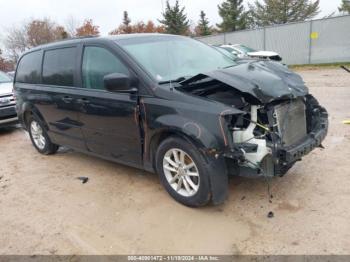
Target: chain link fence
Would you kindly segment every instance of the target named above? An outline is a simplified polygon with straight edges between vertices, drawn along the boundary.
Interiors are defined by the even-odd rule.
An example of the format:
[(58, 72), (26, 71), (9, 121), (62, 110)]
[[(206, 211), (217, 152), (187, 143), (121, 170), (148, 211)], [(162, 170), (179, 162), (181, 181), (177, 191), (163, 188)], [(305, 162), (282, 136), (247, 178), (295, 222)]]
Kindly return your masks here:
[(284, 63), (291, 65), (300, 64), (314, 64), (323, 63), (350, 62), (350, 15), (334, 17), (329, 18), (298, 23), (294, 23), (282, 25), (266, 27), (253, 30), (247, 30), (228, 33), (198, 38), (199, 40), (212, 45), (231, 44), (243, 44), (258, 50), (262, 50), (275, 51), (281, 55)]

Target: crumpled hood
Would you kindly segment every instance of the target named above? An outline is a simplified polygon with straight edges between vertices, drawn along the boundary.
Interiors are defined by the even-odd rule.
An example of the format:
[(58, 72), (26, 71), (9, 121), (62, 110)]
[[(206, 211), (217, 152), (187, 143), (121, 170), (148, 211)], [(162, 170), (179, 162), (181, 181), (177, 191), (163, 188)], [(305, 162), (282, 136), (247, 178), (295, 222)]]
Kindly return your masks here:
[(243, 93), (249, 94), (258, 99), (262, 103), (269, 103), (276, 100), (289, 99), (304, 96), (308, 94), (308, 89), (301, 77), (284, 66), (280, 63), (272, 61), (259, 61), (256, 60), (248, 62), (244, 61), (240, 62), (235, 66), (229, 68), (216, 70), (195, 76), (182, 82), (183, 88), (186, 89), (186, 86), (207, 78), (219, 81)]

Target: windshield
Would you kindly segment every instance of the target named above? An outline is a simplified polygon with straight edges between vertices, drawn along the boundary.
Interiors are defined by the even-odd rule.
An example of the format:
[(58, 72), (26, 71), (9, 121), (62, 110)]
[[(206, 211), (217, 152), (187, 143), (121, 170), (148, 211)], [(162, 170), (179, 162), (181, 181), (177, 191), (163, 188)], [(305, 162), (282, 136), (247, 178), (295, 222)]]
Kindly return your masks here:
[(220, 52), (224, 54), (225, 55), (229, 56), (231, 59), (236, 60), (237, 58), (237, 56), (233, 53), (231, 53), (233, 52), (228, 50), (228, 49), (220, 47), (213, 47), (216, 49)]
[(233, 47), (244, 53), (255, 52), (257, 51), (249, 47), (242, 45), (237, 45)]
[(232, 58), (205, 44), (189, 38), (177, 36), (168, 36), (161, 35), (157, 36), (139, 37), (117, 40), (117, 43), (120, 45), (132, 56), (159, 82), (175, 81), (180, 79), (184, 79), (198, 74), (203, 73), (217, 69), (236, 65)]
[(12, 82), (12, 79), (6, 74), (0, 71), (0, 83), (5, 83)]

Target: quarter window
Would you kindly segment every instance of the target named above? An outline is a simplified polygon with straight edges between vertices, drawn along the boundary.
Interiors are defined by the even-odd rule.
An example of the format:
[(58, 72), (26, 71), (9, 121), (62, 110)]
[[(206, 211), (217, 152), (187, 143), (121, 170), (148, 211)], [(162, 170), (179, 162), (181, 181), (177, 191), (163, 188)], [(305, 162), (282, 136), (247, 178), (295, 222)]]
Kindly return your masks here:
[(40, 83), (41, 67), (42, 60), (42, 56), (40, 51), (35, 51), (37, 52), (32, 52), (25, 55), (23, 57), (20, 61), (17, 69), (16, 78), (16, 82), (32, 84), (36, 84)]
[(113, 73), (120, 73), (124, 74), (129, 75), (129, 71), (125, 65), (112, 53), (104, 48), (90, 46), (92, 47), (85, 47), (84, 50), (83, 63), (82, 68), (83, 84), (85, 88), (94, 89), (104, 89), (104, 83), (103, 78), (107, 75)]
[(74, 86), (74, 74), (76, 62), (76, 48), (75, 47), (71, 48), (64, 48), (46, 51), (44, 56), (43, 71), (43, 83), (48, 85), (69, 86)]

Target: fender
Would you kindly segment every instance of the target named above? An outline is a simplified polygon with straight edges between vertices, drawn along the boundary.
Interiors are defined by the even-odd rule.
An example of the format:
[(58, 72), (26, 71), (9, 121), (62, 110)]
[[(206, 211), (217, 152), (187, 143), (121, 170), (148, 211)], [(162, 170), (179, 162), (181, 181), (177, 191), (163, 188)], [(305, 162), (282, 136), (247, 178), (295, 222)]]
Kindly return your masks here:
[[(179, 115), (163, 115), (154, 120), (153, 124), (157, 126), (161, 126), (165, 128), (160, 128), (155, 131), (153, 131), (149, 141), (145, 141), (148, 143), (148, 148), (151, 148), (156, 138), (165, 133), (175, 134), (185, 139), (190, 143), (199, 149), (200, 152), (206, 161), (207, 167), (209, 171), (212, 196), (212, 200), (213, 204), (221, 204), (226, 199), (228, 192), (228, 174), (225, 161), (222, 155), (217, 153), (222, 144), (222, 138), (218, 138), (205, 127), (198, 122)], [(149, 153), (149, 158), (150, 162), (153, 162), (153, 157)]]
[(205, 127), (202, 124), (195, 120), (190, 119), (180, 115), (163, 115), (155, 119), (153, 124), (157, 126), (163, 127), (154, 132), (152, 136), (160, 132), (168, 131), (170, 130), (178, 133), (182, 133), (187, 136), (191, 138), (197, 148), (214, 148), (220, 146), (215, 136)]

